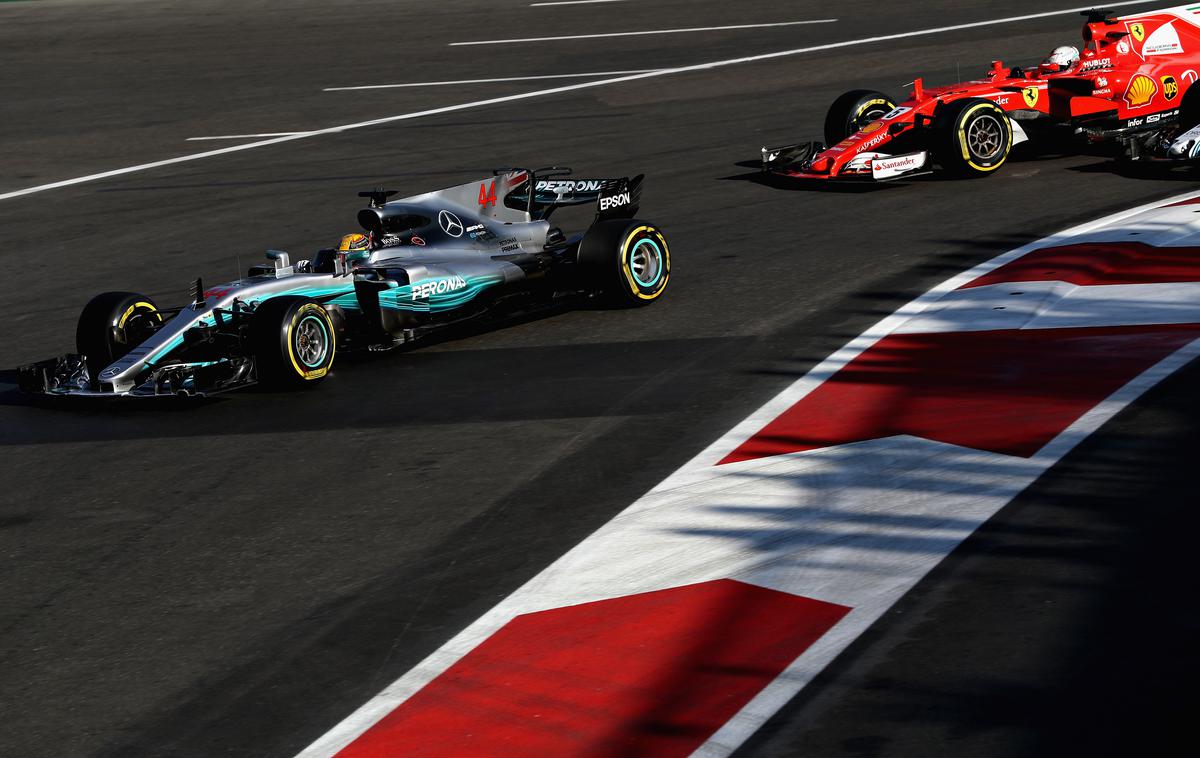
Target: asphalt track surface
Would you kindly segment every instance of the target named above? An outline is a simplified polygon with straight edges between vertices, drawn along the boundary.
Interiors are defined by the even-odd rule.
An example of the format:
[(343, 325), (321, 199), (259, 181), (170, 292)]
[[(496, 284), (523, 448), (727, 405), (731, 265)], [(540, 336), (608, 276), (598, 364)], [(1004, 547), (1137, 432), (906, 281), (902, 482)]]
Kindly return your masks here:
[[(899, 93), (916, 72), (937, 83), (983, 69), (994, 56), (1027, 62), (1077, 38), (1079, 18), (1070, 14), (599, 87), (305, 139), (1, 201), (0, 354), (0, 755), (292, 755), (852, 336), (936, 282), (1000, 252), (1078, 222), (1195, 187), (1197, 174), (1123, 177), (1105, 156), (1028, 156), (983, 182), (920, 181), (866, 192), (819, 192), (762, 183), (750, 167), (760, 145), (818, 137), (825, 106), (842, 90), (865, 85)], [(1200, 456), (1195, 364), (1151, 392), (1070, 455), (958, 550), (742, 749), (746, 755), (1149, 755), (1189, 731), (1197, 672), (1194, 461)], [(810, 3), (648, 1), (537, 8), (525, 2), (62, 2), (0, 2), (0, 193), (232, 144), (184, 141), (190, 137), (310, 130), (548, 87), (544, 81), (326, 93), (323, 87), (660, 68), (1061, 8), (1036, 2)], [(573, 311), (370, 360), (345, 361), (317, 392), (249, 395), (182, 407), (48, 408), (29, 406), (13, 389), (16, 365), (70, 349), (77, 312), (95, 291), (136, 288), (166, 303), (181, 301), (195, 275), (219, 283), (272, 247), (301, 252), (329, 244), (353, 226), (357, 190), (383, 185), (414, 193), (476, 178), (496, 166), (561, 164), (589, 177), (647, 172), (642, 214), (669, 232), (675, 259), (670, 296), (646, 311)], [(773, 22), (834, 17), (836, 24), (452, 48), (464, 40)]]

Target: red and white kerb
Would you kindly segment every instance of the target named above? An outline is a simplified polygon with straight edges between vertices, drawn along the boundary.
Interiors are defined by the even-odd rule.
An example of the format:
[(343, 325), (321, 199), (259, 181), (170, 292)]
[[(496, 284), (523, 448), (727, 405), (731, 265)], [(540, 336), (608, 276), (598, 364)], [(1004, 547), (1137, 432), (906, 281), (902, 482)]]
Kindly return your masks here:
[(1001, 256), (938, 286), (855, 339), (521, 588), (303, 752), (305, 756), (725, 755), (732, 751), (965, 538), (1089, 434), (1158, 381), (1200, 354), (1200, 205), (1200, 194), (1172, 203), (1144, 207), (1077, 228)]

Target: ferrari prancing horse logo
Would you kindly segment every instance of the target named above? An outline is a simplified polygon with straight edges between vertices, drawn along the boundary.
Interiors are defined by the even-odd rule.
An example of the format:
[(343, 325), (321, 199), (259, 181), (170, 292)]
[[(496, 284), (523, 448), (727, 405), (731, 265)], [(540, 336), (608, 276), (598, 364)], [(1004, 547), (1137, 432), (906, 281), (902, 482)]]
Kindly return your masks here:
[(1037, 86), (1023, 87), (1022, 93), (1025, 103), (1031, 108), (1035, 108), (1038, 102), (1040, 90)]
[(1144, 41), (1145, 33), (1144, 25), (1140, 23), (1134, 23), (1129, 26), (1130, 33), (1138, 43)]

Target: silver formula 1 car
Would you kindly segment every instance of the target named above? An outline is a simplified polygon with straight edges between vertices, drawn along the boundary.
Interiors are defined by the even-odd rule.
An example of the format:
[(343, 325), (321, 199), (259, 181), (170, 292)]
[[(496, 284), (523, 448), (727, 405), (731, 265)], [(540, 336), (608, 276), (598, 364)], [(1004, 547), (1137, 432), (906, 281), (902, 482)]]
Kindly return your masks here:
[[(191, 304), (160, 309), (150, 297), (130, 292), (108, 292), (94, 297), (82, 311), (76, 333), (77, 352), (19, 368), (19, 386), (25, 392), (55, 396), (123, 396), (208, 395), (261, 383), (279, 387), (306, 386), (327, 377), (338, 350), (390, 350), (456, 323), (498, 313), (523, 312), (570, 303), (571, 299), (598, 299), (615, 306), (644, 306), (662, 297), (670, 277), (670, 253), (664, 233), (652, 223), (636, 220), (643, 177), (596, 180), (569, 180), (570, 169), (499, 169), (490, 178), (394, 201), (390, 190), (363, 192), (370, 205), (357, 214), (365, 244), (361, 250), (324, 249), (310, 260), (292, 262), (287, 252), (269, 251), (267, 264), (253, 267), (246, 278), (207, 289), (196, 279)], [(595, 204), (596, 218), (584, 232), (568, 236), (549, 219), (558, 207)]]

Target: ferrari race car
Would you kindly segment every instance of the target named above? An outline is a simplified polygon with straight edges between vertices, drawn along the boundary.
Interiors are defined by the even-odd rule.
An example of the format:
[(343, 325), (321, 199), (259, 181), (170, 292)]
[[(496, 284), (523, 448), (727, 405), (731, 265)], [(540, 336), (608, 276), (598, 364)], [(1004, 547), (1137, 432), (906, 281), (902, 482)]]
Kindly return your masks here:
[(1025, 68), (994, 62), (984, 78), (940, 87), (926, 87), (918, 77), (907, 100), (897, 103), (883, 93), (859, 89), (843, 94), (831, 104), (824, 126), (825, 143), (813, 142), (762, 149), (762, 170), (785, 176), (805, 179), (884, 181), (931, 172), (936, 162), (947, 174), (966, 176), (987, 176), (1005, 164), (1013, 146), (1044, 133), (1047, 127), (1071, 130), (1093, 142), (1114, 142), (1129, 160), (1187, 158), (1194, 147), (1200, 153), (1199, 140), (1179, 142), (1179, 131), (1200, 124), (1200, 89), (1192, 91), (1200, 70), (1200, 6), (1195, 4), (1117, 18), (1107, 11), (1086, 11), (1082, 53), (1071, 47), (1060, 48), (1041, 65)]
[[(191, 304), (160, 309), (150, 297), (126, 291), (97, 294), (82, 311), (76, 333), (77, 352), (19, 368), (19, 387), (26, 392), (55, 396), (118, 396), (209, 395), (260, 383), (280, 388), (316, 384), (328, 375), (338, 350), (386, 351), (466, 320), (560, 306), (574, 299), (596, 298), (616, 306), (641, 306), (661, 298), (670, 278), (670, 254), (664, 232), (649, 222), (637, 220), (643, 176), (606, 180), (569, 180), (570, 169), (555, 168), (538, 170), (500, 169), (486, 179), (403, 199), (389, 200), (396, 192), (382, 189), (359, 194), (370, 202), (357, 216), (366, 234), (349, 235), (339, 249), (323, 249), (310, 260), (293, 262), (285, 251), (268, 251), (266, 264), (253, 267), (245, 278), (206, 290), (196, 279)], [(552, 213), (563, 206), (595, 204), (596, 218), (584, 232), (568, 236), (550, 223)]]

